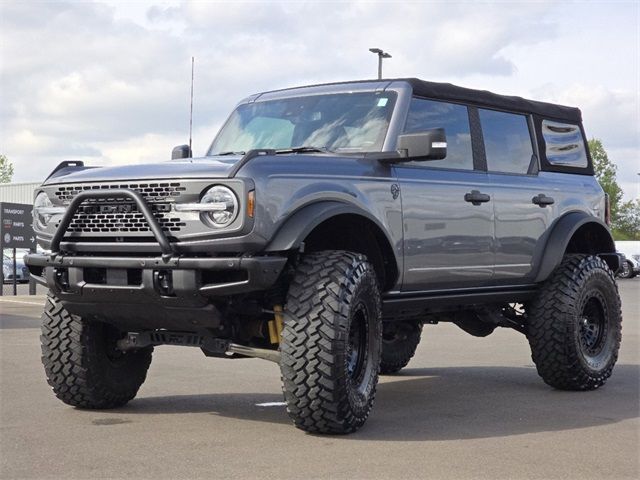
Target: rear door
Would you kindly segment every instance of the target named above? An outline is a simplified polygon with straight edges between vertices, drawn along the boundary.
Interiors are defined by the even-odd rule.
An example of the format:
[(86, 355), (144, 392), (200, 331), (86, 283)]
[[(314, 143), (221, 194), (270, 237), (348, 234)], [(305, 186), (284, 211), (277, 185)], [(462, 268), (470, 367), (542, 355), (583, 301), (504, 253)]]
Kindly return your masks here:
[(396, 164), (394, 168), (399, 181), (402, 201), (404, 234), (403, 247), (405, 263), (403, 291), (414, 291), (479, 286), (486, 285), (492, 279), (494, 260), (493, 240), (494, 234), (494, 218), (492, 196), (488, 175), (474, 166), (474, 159), (471, 136), (469, 109), (464, 105), (419, 98), (413, 98), (403, 133), (410, 133), (444, 127), (448, 145), (446, 158), (438, 161), (418, 161)]
[(488, 170), (493, 193), (493, 206), (495, 214), (495, 246), (496, 250), (494, 280), (498, 283), (520, 283), (527, 280), (528, 275), (532, 273), (532, 264), (536, 246), (554, 217), (559, 192), (553, 190), (550, 182), (539, 176), (538, 159), (534, 148), (532, 124), (529, 117), (525, 115), (485, 109), (478, 109)]

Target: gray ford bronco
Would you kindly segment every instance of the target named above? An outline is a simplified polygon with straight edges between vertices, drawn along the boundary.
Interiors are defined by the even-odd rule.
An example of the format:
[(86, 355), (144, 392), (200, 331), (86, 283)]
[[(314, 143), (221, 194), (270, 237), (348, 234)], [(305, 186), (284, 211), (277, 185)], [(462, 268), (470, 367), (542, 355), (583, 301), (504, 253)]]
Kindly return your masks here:
[(349, 433), (363, 426), (372, 408), (379, 374), (393, 374), (406, 366), (416, 350), (424, 324), (451, 322), (473, 336), (487, 336), (500, 326), (526, 334), (539, 375), (552, 388), (589, 391), (603, 385), (613, 371), (621, 339), (621, 305), (614, 276), (621, 264), (607, 226), (608, 202), (594, 175), (579, 109), (413, 79), (337, 83), (253, 94), (239, 103), (202, 158), (192, 158), (189, 146), (175, 147), (170, 162), (98, 168), (63, 161), (35, 193), (34, 224), (39, 244), (51, 253), (27, 256), (31, 275), (49, 289), (42, 330), (42, 357), (48, 381), (59, 400), (79, 408), (100, 409), (119, 407), (133, 399), (145, 379), (154, 346), (170, 344), (201, 348), (206, 356), (233, 359), (256, 357), (279, 363), (287, 410), (296, 426), (312, 433)]

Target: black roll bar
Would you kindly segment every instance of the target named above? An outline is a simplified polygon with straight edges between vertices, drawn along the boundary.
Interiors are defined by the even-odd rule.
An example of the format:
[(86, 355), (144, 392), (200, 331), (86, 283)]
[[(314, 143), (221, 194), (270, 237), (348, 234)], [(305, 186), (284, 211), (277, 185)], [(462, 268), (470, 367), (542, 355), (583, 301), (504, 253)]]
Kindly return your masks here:
[(80, 206), (85, 200), (94, 199), (109, 199), (121, 197), (128, 197), (134, 201), (139, 211), (144, 217), (159, 244), (164, 258), (170, 257), (174, 252), (173, 248), (154, 215), (151, 209), (144, 199), (141, 194), (133, 190), (127, 189), (108, 189), (103, 190), (89, 190), (81, 192), (73, 198), (68, 207), (51, 242), (51, 249), (52, 255), (59, 254), (60, 244), (76, 212)]

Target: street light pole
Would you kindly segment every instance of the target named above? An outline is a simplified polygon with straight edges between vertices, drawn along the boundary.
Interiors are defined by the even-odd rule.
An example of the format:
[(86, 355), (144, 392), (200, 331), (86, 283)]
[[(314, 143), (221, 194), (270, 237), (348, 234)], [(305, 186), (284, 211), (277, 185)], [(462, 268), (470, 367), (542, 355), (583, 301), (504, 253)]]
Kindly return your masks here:
[(378, 80), (382, 79), (382, 64), (383, 58), (392, 58), (392, 56), (388, 53), (378, 48), (370, 48), (369, 51), (378, 55)]

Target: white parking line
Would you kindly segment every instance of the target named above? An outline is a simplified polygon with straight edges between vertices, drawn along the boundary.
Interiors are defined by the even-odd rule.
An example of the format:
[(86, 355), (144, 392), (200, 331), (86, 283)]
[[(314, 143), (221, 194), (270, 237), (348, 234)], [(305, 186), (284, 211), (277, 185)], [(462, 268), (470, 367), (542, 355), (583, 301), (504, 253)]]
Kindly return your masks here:
[(263, 403), (259, 403), (255, 405), (257, 406), (262, 407), (273, 407), (286, 406), (286, 402), (267, 402)]
[(31, 305), (42, 306), (44, 305), (44, 301), (43, 303), (30, 302), (18, 300), (11, 300), (3, 298), (0, 298), (0, 303), (14, 303)]

